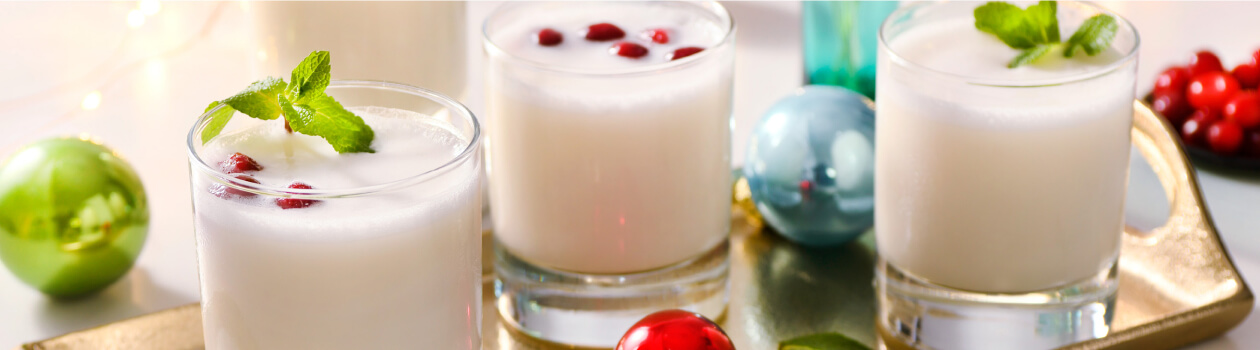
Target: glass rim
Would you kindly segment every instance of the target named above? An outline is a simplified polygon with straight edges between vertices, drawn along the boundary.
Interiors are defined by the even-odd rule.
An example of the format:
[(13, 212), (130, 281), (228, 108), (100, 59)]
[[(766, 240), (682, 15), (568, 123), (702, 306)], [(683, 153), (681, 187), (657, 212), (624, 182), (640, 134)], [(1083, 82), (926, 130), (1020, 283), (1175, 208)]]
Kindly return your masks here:
[(727, 24), (723, 29), (723, 36), (711, 49), (707, 48), (698, 53), (681, 59), (637, 67), (610, 69), (570, 68), (559, 65), (532, 60), (510, 53), (502, 48), (491, 39), (490, 30), (490, 23), (505, 13), (507, 9), (519, 6), (537, 6), (544, 3), (563, 3), (563, 1), (537, 2), (506, 2), (496, 7), (484, 20), (481, 27), (483, 47), (491, 55), (497, 54), (509, 58), (511, 62), (520, 64), (543, 71), (576, 75), (591, 76), (630, 76), (667, 70), (672, 70), (690, 66), (705, 61), (714, 56), (717, 49), (724, 48), (732, 45), (736, 28), (735, 20), (727, 8), (716, 1), (710, 0), (702, 1), (674, 1), (680, 3), (691, 4), (715, 14)]
[(952, 3), (948, 2), (923, 2), (899, 8), (889, 15), (880, 26), (878, 37), (879, 49), (886, 53), (893, 64), (918, 72), (954, 80), (958, 80), (973, 85), (997, 87), (1022, 88), (1056, 86), (1085, 81), (1111, 74), (1132, 62), (1136, 61), (1141, 44), (1141, 36), (1130, 21), (1108, 9), (1090, 2), (1080, 1), (1064, 1), (1068, 3), (1077, 4), (1116, 18), (1122, 30), (1133, 33), (1134, 42), (1131, 48), (1119, 59), (1099, 69), (1061, 77), (1042, 79), (1005, 79), (983, 78), (948, 72), (930, 68), (905, 58), (892, 49), (888, 43), (889, 27), (894, 19), (914, 11), (929, 7), (942, 6), (950, 6), (958, 4), (976, 4), (969, 2)]
[(205, 112), (197, 118), (187, 135), (186, 144), (189, 161), (196, 170), (212, 176), (219, 183), (232, 188), (252, 193), (277, 197), (308, 199), (321, 199), (354, 197), (379, 193), (410, 186), (431, 180), (473, 157), (478, 149), (481, 139), (481, 127), (476, 117), (468, 108), (458, 101), (444, 94), (431, 90), (393, 82), (361, 80), (332, 80), (327, 88), (361, 88), (382, 90), (401, 93), (436, 102), (469, 122), (472, 128), (472, 133), (461, 152), (445, 163), (404, 178), (371, 185), (345, 188), (321, 189), (294, 189), (258, 184), (237, 179), (235, 174), (227, 174), (206, 163), (196, 150), (200, 141), (199, 134), (209, 122), (209, 117), (226, 105), (220, 105)]

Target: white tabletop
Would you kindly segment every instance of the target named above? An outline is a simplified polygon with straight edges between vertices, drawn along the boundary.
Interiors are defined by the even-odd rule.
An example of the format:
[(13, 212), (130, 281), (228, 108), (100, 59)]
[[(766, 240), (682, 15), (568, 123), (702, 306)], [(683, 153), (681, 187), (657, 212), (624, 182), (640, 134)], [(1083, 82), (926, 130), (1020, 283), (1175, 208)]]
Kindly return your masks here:
[[(199, 296), (184, 139), (192, 120), (208, 102), (228, 96), (256, 79), (256, 55), (248, 45), (247, 3), (160, 3), (160, 9), (134, 28), (128, 24), (128, 14), (139, 7), (137, 1), (109, 3), (0, 3), (0, 92), (0, 159), (8, 156), (21, 145), (49, 136), (89, 133), (130, 160), (140, 174), (148, 192), (152, 217), (148, 241), (134, 269), (123, 279), (93, 298), (68, 302), (54, 302), (19, 281), (6, 270), (0, 273), (0, 350), (39, 339), (197, 301)], [(1194, 49), (1213, 48), (1230, 67), (1260, 47), (1260, 22), (1255, 20), (1260, 3), (1160, 3), (1102, 2), (1136, 24), (1142, 37), (1138, 87), (1142, 91), (1165, 66), (1184, 61)], [(801, 84), (799, 2), (739, 2), (727, 3), (739, 26), (735, 108), (734, 163), (742, 162), (746, 141), (763, 110)], [(1200, 171), (1200, 178), (1212, 215), (1245, 279), (1254, 283), (1260, 276), (1260, 235), (1253, 234), (1260, 226), (1260, 176), (1249, 177)], [(1130, 188), (1128, 217), (1130, 224), (1140, 227), (1157, 227), (1168, 209), (1157, 181), (1141, 161), (1135, 161)], [(482, 109), (480, 23), (494, 3), (470, 3), (467, 12), (469, 85), (466, 102), (479, 116)], [(1191, 349), (1239, 349), (1260, 346), (1260, 321), (1253, 317), (1225, 336), (1195, 345)], [(85, 109), (84, 99), (95, 91), (100, 95), (99, 107)]]

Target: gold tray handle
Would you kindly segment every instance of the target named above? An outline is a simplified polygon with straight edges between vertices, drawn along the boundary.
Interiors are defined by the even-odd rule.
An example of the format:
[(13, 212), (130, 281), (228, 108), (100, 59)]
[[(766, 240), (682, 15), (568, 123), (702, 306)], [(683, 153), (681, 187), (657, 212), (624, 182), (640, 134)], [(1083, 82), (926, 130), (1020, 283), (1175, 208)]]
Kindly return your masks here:
[(1149, 233), (1152, 237), (1166, 233), (1169, 229), (1206, 229), (1216, 236), (1216, 232), (1210, 221), (1210, 216), (1206, 210), (1201, 210), (1204, 205), (1196, 176), (1173, 126), (1166, 120), (1155, 114), (1144, 102), (1134, 101), (1134, 113), (1133, 144), (1137, 147), (1159, 178), (1170, 204), (1169, 221), (1163, 226)]
[(1170, 349), (1220, 335), (1239, 324), (1252, 310), (1254, 297), (1236, 269), (1220, 239), (1204, 203), (1195, 173), (1172, 126), (1141, 101), (1134, 101), (1133, 143), (1143, 155), (1159, 179), (1170, 203), (1169, 219), (1160, 227), (1148, 232), (1127, 228), (1122, 240), (1122, 251), (1119, 264), (1119, 295), (1111, 333), (1107, 337), (1070, 345), (1067, 349)]

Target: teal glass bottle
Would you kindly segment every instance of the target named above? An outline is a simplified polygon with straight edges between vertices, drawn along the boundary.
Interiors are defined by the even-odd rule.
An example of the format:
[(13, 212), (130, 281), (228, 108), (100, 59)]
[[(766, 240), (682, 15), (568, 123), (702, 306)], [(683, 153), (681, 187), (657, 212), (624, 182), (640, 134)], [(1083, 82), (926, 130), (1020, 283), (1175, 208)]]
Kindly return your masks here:
[(882, 22), (899, 5), (897, 1), (802, 1), (803, 44), (805, 72), (808, 84), (816, 84), (840, 86), (856, 91), (870, 98), (875, 99), (875, 86), (878, 34)]

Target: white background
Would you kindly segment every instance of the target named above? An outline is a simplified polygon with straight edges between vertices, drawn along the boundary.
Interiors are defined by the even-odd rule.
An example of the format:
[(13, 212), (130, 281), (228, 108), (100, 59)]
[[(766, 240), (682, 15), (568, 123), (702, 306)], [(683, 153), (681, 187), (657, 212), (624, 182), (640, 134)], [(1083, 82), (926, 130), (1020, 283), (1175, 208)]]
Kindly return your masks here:
[[(0, 273), (0, 350), (35, 340), (197, 301), (199, 297), (184, 140), (191, 122), (207, 103), (232, 94), (260, 76), (254, 73), (258, 57), (248, 44), (247, 3), (165, 3), (139, 27), (128, 26), (128, 13), (138, 7), (135, 1), (110, 3), (0, 3), (0, 133), (0, 158), (6, 157), (22, 145), (49, 136), (88, 133), (128, 158), (140, 173), (148, 192), (152, 219), (148, 241), (134, 269), (125, 278), (95, 297), (71, 302), (55, 302), (28, 288), (6, 271)], [(1102, 2), (1137, 25), (1142, 38), (1138, 90), (1145, 91), (1157, 73), (1170, 64), (1180, 64), (1197, 48), (1214, 48), (1229, 67), (1240, 62), (1260, 46), (1260, 3), (1146, 2)], [(739, 26), (735, 112), (734, 162), (741, 163), (747, 138), (763, 110), (801, 84), (799, 2), (739, 2), (727, 4)], [(1260, 276), (1260, 177), (1203, 172), (1199, 173), (1209, 207), (1233, 256), (1250, 282)], [(1130, 224), (1140, 227), (1156, 227), (1167, 210), (1157, 181), (1141, 161), (1135, 161), (1130, 189), (1128, 217)], [(467, 104), (478, 114), (482, 109), (480, 23), (494, 3), (469, 3), (467, 12), (469, 85)], [(1243, 349), (1260, 347), (1260, 322), (1253, 317), (1226, 336), (1196, 345), (1192, 349)], [(84, 98), (94, 91), (101, 93), (99, 107), (84, 110)]]

